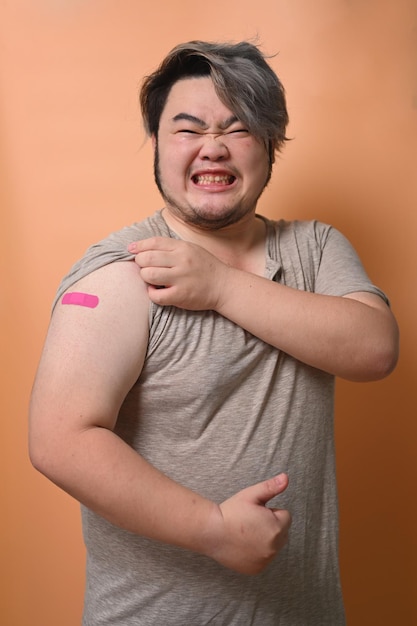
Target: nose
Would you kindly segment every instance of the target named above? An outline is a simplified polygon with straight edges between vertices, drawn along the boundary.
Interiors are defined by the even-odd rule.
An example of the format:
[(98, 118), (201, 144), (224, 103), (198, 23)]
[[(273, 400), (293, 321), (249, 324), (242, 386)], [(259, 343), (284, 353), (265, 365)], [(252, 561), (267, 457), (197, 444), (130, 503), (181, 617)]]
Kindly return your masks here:
[(221, 135), (208, 134), (204, 136), (203, 143), (200, 150), (200, 158), (206, 160), (216, 161), (226, 159), (228, 156), (228, 149)]

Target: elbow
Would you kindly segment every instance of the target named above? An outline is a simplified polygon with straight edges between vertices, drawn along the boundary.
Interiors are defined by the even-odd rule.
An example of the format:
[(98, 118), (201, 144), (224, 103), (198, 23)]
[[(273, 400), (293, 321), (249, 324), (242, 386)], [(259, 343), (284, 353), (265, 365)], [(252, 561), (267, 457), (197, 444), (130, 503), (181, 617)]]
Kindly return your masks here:
[(51, 460), (50, 457), (50, 453), (45, 445), (43, 445), (36, 441), (36, 438), (31, 434), (29, 437), (28, 451), (29, 455), (29, 459), (34, 469), (45, 475), (49, 477)]
[(400, 346), (400, 335), (398, 325), (393, 316), (391, 319), (391, 324), (389, 330), (385, 333), (384, 340), (381, 344), (379, 358), (379, 366), (378, 371), (379, 375), (379, 379), (383, 379), (392, 373), (398, 363)]
[(369, 382), (381, 380), (390, 375), (397, 365), (399, 354), (399, 330), (397, 322), (391, 310), (386, 304), (382, 303), (378, 297), (372, 296), (371, 300), (359, 297), (359, 306), (357, 310), (360, 315), (354, 319), (359, 324), (351, 328), (351, 339), (350, 348), (351, 362), (347, 379), (359, 382)]
[(65, 486), (68, 472), (65, 471), (65, 453), (61, 453), (50, 449), (46, 446), (42, 445), (33, 445), (33, 443), (29, 442), (29, 459), (34, 469), (37, 471), (54, 484), (62, 489), (67, 490)]
[(389, 329), (375, 334), (370, 333), (357, 344), (355, 350), (351, 352), (351, 359), (349, 367), (340, 376), (353, 382), (372, 382), (384, 379), (391, 374), (397, 364), (399, 356), (399, 334), (397, 325), (394, 322)]
[(399, 353), (400, 337), (398, 324), (391, 312), (387, 315), (385, 310), (384, 321), (383, 325), (375, 325), (375, 333), (369, 332), (368, 337), (370, 343), (364, 342), (364, 346), (366, 350), (367, 374), (369, 375), (363, 380), (376, 381), (384, 379), (392, 373), (396, 366), (399, 358)]
[(373, 381), (382, 380), (391, 374), (395, 368), (397, 364), (399, 356), (399, 336), (398, 329), (396, 326), (391, 333), (386, 335), (383, 341), (378, 342), (377, 346), (369, 349), (366, 361), (367, 363), (367, 376), (362, 380)]
[(373, 375), (371, 379), (376, 381), (384, 379), (392, 373), (396, 366), (398, 361), (398, 350), (393, 349), (382, 352), (378, 356), (378, 358), (374, 359), (373, 367), (372, 372)]
[(36, 431), (32, 428), (29, 433), (28, 449), (29, 459), (34, 469), (38, 471), (52, 481), (56, 482), (57, 478), (56, 476), (59, 465), (59, 460), (62, 455), (59, 450), (59, 446), (49, 438)]

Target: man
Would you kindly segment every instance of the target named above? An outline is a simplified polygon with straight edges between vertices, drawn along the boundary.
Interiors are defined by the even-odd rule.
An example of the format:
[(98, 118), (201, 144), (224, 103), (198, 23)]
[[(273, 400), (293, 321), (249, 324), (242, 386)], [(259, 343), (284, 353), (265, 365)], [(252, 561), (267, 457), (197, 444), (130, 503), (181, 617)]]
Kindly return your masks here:
[(330, 226), (314, 222), (274, 222), (255, 214), (257, 201), (270, 177), (275, 152), (283, 146), (288, 118), (283, 87), (257, 47), (244, 42), (236, 45), (193, 42), (176, 47), (141, 87), (142, 114), (155, 151), (155, 178), (164, 201), (163, 210), (91, 247), (61, 283), (31, 399), (30, 450), (33, 465), (82, 503), (84, 537), (87, 548), (87, 583), (83, 624), (90, 626), (109, 625), (339, 626), (344, 623), (337, 559), (337, 502), (334, 466), (333, 421), (334, 376), (361, 381), (381, 379), (396, 366), (398, 330), (383, 293), (371, 283), (348, 241)]

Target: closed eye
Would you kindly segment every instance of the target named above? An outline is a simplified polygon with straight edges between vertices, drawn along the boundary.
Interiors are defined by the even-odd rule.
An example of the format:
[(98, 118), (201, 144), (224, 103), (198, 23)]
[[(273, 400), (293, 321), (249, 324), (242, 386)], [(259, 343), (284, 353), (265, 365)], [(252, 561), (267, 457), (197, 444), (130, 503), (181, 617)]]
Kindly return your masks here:
[(229, 130), (227, 134), (240, 134), (238, 133), (245, 134), (249, 134), (249, 132), (247, 129), (243, 128), (239, 129)]
[(180, 129), (175, 132), (180, 133), (197, 134), (201, 134), (198, 131), (189, 129)]
[[(236, 129), (220, 132), (222, 133), (214, 133), (214, 136), (223, 136), (238, 135), (242, 135), (246, 136), (251, 133), (245, 128), (240, 128)], [(208, 131), (198, 129), (180, 128), (174, 132), (177, 134), (204, 135)]]

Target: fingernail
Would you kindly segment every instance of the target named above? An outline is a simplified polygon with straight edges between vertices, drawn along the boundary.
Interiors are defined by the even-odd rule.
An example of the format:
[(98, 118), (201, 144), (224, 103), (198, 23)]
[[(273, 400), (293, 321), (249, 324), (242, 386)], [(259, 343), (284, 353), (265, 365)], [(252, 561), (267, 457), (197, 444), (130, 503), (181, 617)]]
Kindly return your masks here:
[(137, 251), (137, 246), (135, 242), (133, 242), (129, 244), (127, 248), (129, 252), (131, 252), (133, 253)]

